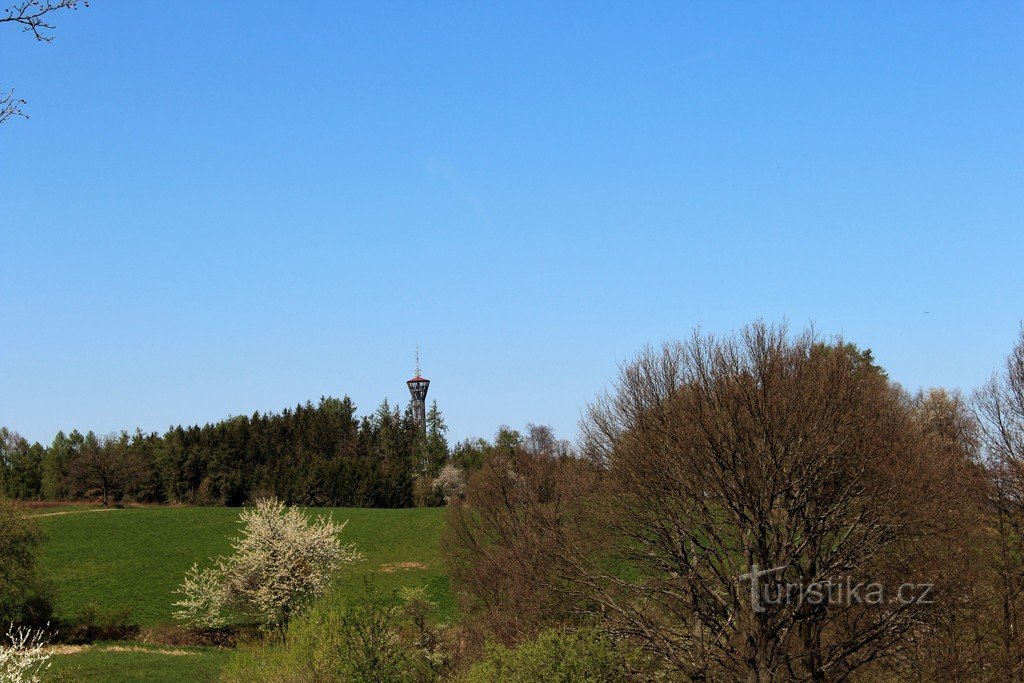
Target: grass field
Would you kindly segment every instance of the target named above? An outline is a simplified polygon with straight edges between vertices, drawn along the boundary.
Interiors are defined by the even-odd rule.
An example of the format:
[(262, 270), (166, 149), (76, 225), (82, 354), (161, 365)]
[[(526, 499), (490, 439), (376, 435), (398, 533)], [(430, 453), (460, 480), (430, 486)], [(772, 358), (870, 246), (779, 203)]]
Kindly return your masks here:
[[(35, 511), (48, 537), (40, 561), (57, 588), (56, 618), (72, 620), (91, 602), (106, 614), (130, 608), (132, 619), (145, 628), (173, 623), (175, 593), (187, 569), (195, 562), (203, 564), (213, 557), (230, 553), (230, 539), (237, 534), (239, 509), (151, 507), (101, 510), (77, 507)], [(338, 589), (354, 597), (362, 592), (366, 574), (374, 574), (377, 587), (384, 591), (401, 586), (424, 586), (438, 604), (437, 617), (446, 621), (454, 615), (454, 604), (438, 548), (444, 509), (312, 509), (310, 512), (349, 522), (340, 539), (354, 543), (367, 559), (338, 577)], [(214, 648), (196, 648), (192, 653), (171, 655), (156, 651), (114, 650), (96, 646), (74, 654), (64, 654), (54, 657), (53, 671), (73, 680), (209, 680), (222, 666), (227, 654)]]
[(198, 683), (218, 680), (222, 669), (232, 654), (229, 649), (172, 647), (161, 647), (136, 643), (99, 643), (83, 648), (77, 652), (60, 654), (54, 657), (45, 678), (54, 681), (102, 681), (106, 683), (134, 683), (138, 682), (167, 683), (186, 681)]

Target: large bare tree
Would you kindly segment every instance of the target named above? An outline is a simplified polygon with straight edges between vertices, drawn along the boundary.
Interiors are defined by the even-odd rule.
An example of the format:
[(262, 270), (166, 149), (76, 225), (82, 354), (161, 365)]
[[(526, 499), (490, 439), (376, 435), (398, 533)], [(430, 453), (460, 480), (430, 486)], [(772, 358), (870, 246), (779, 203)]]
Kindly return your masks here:
[[(19, 0), (0, 12), (0, 24), (9, 24), (19, 26), (23, 32), (30, 33), (37, 41), (49, 43), (55, 38), (50, 32), (56, 27), (51, 23), (52, 15), (61, 10), (76, 10), (79, 6), (88, 7), (88, 0)], [(15, 116), (28, 117), (21, 108), (26, 102), (14, 95), (13, 89), (5, 91), (0, 87), (0, 125)]]
[(123, 433), (119, 435), (109, 435), (97, 438), (90, 434), (86, 439), (79, 451), (69, 465), (69, 475), (76, 495), (99, 498), (104, 506), (119, 502), (125, 494), (137, 486), (145, 477), (147, 466), (128, 446), (128, 435)]
[[(919, 567), (924, 540), (945, 533), (952, 505), (951, 461), (935, 457), (930, 442), (914, 418), (911, 399), (861, 352), (837, 339), (823, 344), (811, 331), (792, 338), (785, 328), (757, 324), (728, 339), (696, 335), (689, 341), (648, 350), (623, 368), (616, 387), (593, 406), (584, 425), (586, 452), (606, 469), (607, 492), (592, 505), (589, 518), (603, 518), (609, 537), (603, 549), (567, 534), (551, 547), (561, 558), (562, 582), (603, 616), (614, 630), (639, 642), (693, 680), (844, 680), (860, 667), (882, 656), (928, 616), (930, 596)], [(898, 600), (896, 593), (904, 583), (913, 584)]]
[(984, 387), (974, 393), (975, 410), (981, 429), (981, 440), (990, 480), (989, 497), (991, 511), (990, 518), (997, 546), (993, 556), (999, 580), (998, 597), (1001, 616), (1000, 638), (1002, 645), (1001, 668), (1008, 679), (1024, 678), (1024, 644), (1020, 635), (1024, 618), (1024, 328), (1022, 328), (1018, 342), (1007, 358), (1002, 372), (995, 374)]

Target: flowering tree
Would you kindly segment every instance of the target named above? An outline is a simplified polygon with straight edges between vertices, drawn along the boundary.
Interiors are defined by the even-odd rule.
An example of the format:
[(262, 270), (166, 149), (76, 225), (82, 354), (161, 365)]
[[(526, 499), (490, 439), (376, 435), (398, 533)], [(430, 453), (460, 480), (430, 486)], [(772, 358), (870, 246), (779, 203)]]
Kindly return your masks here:
[(460, 500), (464, 497), (465, 489), (465, 475), (463, 470), (450, 463), (443, 466), (435, 479), (433, 483), (434, 488), (440, 492), (446, 504), (450, 503), (454, 500)]
[(267, 630), (279, 630), (285, 627), (293, 614), (309, 600), (324, 593), (333, 574), (342, 567), (361, 559), (353, 544), (341, 545), (337, 537), (346, 526), (321, 517), (313, 521), (296, 507), (288, 507), (275, 499), (265, 499), (241, 513), (242, 534), (231, 543), (235, 553), (227, 558), (219, 558), (213, 567), (201, 570), (194, 564), (177, 593), (184, 597), (174, 605), (181, 608), (176, 617), (198, 628), (218, 628), (227, 624), (226, 611), (237, 610), (253, 617)]
[(47, 640), (45, 633), (42, 629), (15, 628), (11, 626), (6, 635), (7, 643), (0, 643), (0, 683), (37, 683), (50, 665), (50, 654), (44, 650)]

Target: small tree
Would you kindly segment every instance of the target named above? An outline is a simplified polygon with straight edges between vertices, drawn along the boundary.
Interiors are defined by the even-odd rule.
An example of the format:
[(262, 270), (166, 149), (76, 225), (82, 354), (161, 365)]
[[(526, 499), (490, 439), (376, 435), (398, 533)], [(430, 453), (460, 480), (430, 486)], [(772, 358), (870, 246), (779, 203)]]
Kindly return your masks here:
[(361, 559), (353, 544), (341, 545), (337, 537), (346, 526), (321, 517), (313, 521), (297, 508), (288, 507), (273, 498), (257, 501), (256, 507), (244, 510), (240, 517), (244, 527), (240, 536), (231, 543), (235, 553), (230, 557), (217, 559), (215, 566), (201, 571), (194, 564), (177, 593), (185, 597), (174, 605), (182, 608), (174, 616), (197, 628), (217, 628), (226, 624), (225, 610), (235, 609), (251, 616), (267, 630), (284, 630), (293, 615), (311, 599), (325, 592), (334, 573), (343, 566)]
[(461, 469), (450, 463), (443, 466), (433, 483), (434, 488), (440, 493), (446, 505), (455, 500), (460, 500), (464, 497), (465, 491), (465, 474)]
[(0, 623), (5, 624), (9, 623), (42, 625), (48, 620), (51, 608), (50, 587), (40, 576), (37, 559), (38, 551), (44, 539), (43, 533), (37, 521), (27, 518), (13, 504), (0, 497)]

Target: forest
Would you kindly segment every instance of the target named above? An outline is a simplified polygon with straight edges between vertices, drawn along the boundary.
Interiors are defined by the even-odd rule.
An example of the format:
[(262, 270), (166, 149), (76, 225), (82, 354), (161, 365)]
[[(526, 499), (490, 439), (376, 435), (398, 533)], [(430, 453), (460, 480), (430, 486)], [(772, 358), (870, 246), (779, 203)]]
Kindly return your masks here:
[(271, 495), (290, 504), (309, 506), (398, 507), (443, 504), (430, 485), (450, 455), (444, 419), (435, 402), (427, 410), (425, 435), (414, 421), (410, 412), (384, 402), (372, 414), (360, 417), (351, 399), (322, 397), (316, 405), (310, 402), (276, 412), (233, 417), (202, 426), (173, 426), (163, 434), (141, 432), (100, 435), (76, 430), (58, 433), (48, 446), (30, 442), (6, 427), (0, 427), (0, 490), (11, 499), (59, 501), (90, 500), (113, 506), (124, 502), (235, 506)]

